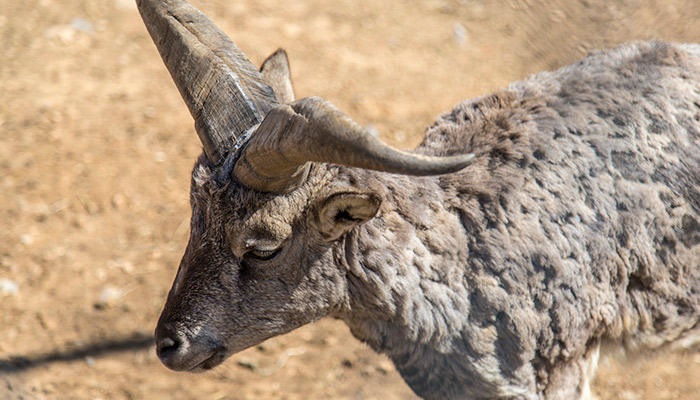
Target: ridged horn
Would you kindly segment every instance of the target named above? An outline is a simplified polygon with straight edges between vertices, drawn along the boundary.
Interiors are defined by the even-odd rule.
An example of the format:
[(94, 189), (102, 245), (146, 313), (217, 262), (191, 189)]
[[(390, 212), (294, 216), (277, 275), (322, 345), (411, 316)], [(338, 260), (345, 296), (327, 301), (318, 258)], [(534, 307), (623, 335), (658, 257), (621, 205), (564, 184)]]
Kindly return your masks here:
[(408, 153), (392, 148), (370, 134), (326, 100), (316, 97), (311, 97), (275, 107), (266, 117), (243, 151), (233, 170), (234, 176), (246, 187), (264, 192), (281, 193), (291, 192), (305, 180), (309, 169), (309, 161), (328, 163), (394, 173), (423, 176), (455, 172), (467, 166), (475, 156), (471, 154), (442, 157), (434, 157)]
[(216, 165), (220, 164), (239, 136), (260, 123), (264, 117), (277, 103), (273, 90), (265, 83), (262, 76), (236, 45), (204, 14), (184, 0), (136, 0), (143, 20), (156, 46), (195, 122), (195, 127), (208, 159)]

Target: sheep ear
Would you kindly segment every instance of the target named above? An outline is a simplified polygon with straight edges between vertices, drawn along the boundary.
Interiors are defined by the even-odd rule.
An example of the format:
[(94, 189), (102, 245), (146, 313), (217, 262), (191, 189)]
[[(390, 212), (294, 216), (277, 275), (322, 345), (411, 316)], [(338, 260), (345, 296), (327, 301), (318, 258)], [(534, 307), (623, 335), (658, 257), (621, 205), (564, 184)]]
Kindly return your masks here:
[(345, 192), (347, 193), (337, 193), (331, 196), (324, 201), (318, 211), (317, 218), (320, 233), (328, 240), (332, 240), (336, 239), (349, 230), (354, 227), (365, 223), (376, 215), (380, 205), (381, 201), (379, 197), (373, 194)]
[(286, 51), (280, 48), (266, 59), (261, 66), (260, 70), (267, 84), (272, 87), (276, 97), (281, 104), (285, 104), (294, 101), (294, 94), (288, 58)]

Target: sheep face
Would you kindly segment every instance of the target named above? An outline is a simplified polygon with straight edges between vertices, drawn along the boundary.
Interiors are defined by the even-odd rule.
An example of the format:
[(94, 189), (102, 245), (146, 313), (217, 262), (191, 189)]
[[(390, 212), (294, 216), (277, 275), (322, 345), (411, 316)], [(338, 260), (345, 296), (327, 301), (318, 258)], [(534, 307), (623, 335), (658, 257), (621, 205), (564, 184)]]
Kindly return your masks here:
[(191, 190), (192, 219), (190, 239), (156, 330), (157, 352), (164, 364), (174, 370), (202, 371), (212, 368), (234, 353), (313, 321), (344, 305), (347, 299), (343, 267), (333, 246), (343, 233), (373, 217), (380, 204), (378, 197), (330, 179), (334, 172), (323, 166), (314, 166), (307, 182), (288, 195), (275, 195), (256, 192), (231, 181), (222, 185), (213, 178), (216, 169), (202, 156), (194, 168)]

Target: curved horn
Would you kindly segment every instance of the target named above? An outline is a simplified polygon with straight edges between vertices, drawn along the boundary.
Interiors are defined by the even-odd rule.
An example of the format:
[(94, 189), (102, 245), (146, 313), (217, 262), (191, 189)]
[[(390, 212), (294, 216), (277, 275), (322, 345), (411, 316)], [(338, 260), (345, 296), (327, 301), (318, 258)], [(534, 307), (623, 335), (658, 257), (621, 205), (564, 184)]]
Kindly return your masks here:
[(299, 186), (306, 178), (309, 168), (309, 161), (322, 162), (409, 175), (435, 175), (454, 172), (466, 167), (474, 158), (473, 154), (443, 157), (432, 157), (399, 151), (385, 144), (370, 134), (328, 102), (318, 97), (310, 97), (285, 105), (279, 105), (269, 113), (246, 146), (233, 170), (235, 177), (246, 187), (264, 192), (287, 193)]
[(265, 116), (277, 103), (274, 93), (254, 66), (234, 43), (206, 16), (184, 0), (136, 0), (143, 20), (195, 122), (195, 127), (209, 160), (216, 165), (220, 164), (239, 136), (261, 122)]

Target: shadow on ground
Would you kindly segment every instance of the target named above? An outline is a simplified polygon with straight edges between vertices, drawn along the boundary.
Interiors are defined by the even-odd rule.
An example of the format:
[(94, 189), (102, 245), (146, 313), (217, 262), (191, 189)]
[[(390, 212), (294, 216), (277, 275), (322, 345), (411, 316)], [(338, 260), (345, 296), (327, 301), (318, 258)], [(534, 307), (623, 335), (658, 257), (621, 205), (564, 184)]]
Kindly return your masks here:
[(9, 359), (0, 359), (0, 374), (14, 374), (21, 373), (33, 368), (48, 364), (59, 362), (68, 362), (85, 358), (90, 357), (102, 356), (114, 353), (140, 350), (153, 346), (154, 340), (152, 336), (144, 333), (135, 333), (127, 338), (114, 339), (88, 344), (74, 349), (63, 351), (56, 351), (34, 355), (22, 355), (10, 357)]

